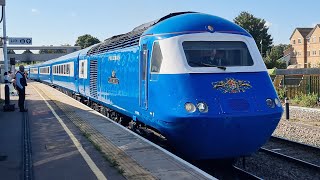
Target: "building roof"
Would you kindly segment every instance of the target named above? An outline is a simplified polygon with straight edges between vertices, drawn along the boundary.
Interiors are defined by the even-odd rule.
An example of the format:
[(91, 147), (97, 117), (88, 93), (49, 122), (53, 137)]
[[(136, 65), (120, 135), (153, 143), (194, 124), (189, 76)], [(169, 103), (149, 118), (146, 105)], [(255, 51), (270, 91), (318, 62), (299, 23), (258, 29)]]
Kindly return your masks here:
[(305, 39), (306, 37), (313, 29), (314, 28), (312, 28), (296, 28), (293, 32), (291, 36), (290, 35), (290, 39), (291, 39), (293, 35), (297, 30)]
[(317, 28), (317, 27), (320, 28), (320, 24), (318, 24), (311, 30), (312, 31), (308, 33), (307, 38), (310, 38), (313, 33)]

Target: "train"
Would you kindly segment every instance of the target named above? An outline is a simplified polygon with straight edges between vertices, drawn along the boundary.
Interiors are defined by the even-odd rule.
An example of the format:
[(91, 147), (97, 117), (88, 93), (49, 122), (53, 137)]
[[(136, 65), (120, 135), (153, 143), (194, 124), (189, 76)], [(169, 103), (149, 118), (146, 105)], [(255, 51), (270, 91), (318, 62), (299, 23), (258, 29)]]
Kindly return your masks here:
[(78, 51), (43, 63), (31, 65), (29, 69), (29, 78), (41, 81), (62, 89), (88, 103), (98, 105), (108, 111), (116, 112), (122, 116), (122, 123), (133, 123), (154, 130), (166, 138), (169, 143), (181, 156), (194, 160), (222, 159), (235, 158), (249, 155), (257, 151), (271, 136), (277, 126), (282, 115), (283, 109), (256, 44), (252, 36), (237, 24), (217, 16), (195, 12), (179, 12), (172, 13), (154, 21), (140, 25), (127, 33), (113, 36), (99, 43)]

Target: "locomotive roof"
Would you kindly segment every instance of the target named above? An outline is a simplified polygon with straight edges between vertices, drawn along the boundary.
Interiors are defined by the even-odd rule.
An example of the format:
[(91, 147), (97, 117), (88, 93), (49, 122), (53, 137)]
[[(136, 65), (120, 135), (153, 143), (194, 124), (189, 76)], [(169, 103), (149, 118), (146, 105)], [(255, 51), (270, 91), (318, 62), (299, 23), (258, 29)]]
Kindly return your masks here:
[(135, 28), (130, 32), (124, 34), (116, 35), (105, 40), (101, 43), (94, 45), (87, 53), (87, 55), (100, 54), (108, 51), (113, 50), (134, 46), (139, 44), (140, 37), (146, 35), (162, 34), (171, 33), (204, 32), (208, 32), (207, 25), (214, 27), (214, 32), (228, 33), (239, 34), (251, 37), (252, 36), (239, 26), (229, 21), (219, 17), (211, 15), (193, 12), (178, 12), (176, 13), (172, 13), (157, 20), (146, 23), (139, 26)]
[(106, 52), (110, 50), (114, 50), (123, 48), (137, 45), (139, 44), (139, 40), (140, 38), (146, 30), (152, 26), (153, 26), (162, 21), (172, 17), (175, 16), (183, 14), (193, 13), (195, 12), (175, 12), (177, 13), (172, 13), (159, 19), (143, 24), (135, 28), (131, 31), (127, 33), (113, 36), (109, 38), (104, 40), (105, 41), (94, 46), (89, 50), (87, 54), (90, 55), (94, 54), (98, 54)]
[(172, 13), (154, 21), (149, 22), (141, 25), (135, 28), (131, 31), (127, 33), (113, 36), (107, 39), (100, 43), (96, 44), (84, 49), (66, 55), (52, 60), (47, 61), (43, 63), (35, 65), (33, 66), (41, 66), (55, 62), (63, 61), (74, 57), (90, 55), (96, 54), (100, 54), (108, 51), (113, 50), (134, 46), (139, 44), (140, 37), (145, 35), (166, 34), (200, 32), (208, 32), (208, 25), (212, 26), (215, 30), (212, 32), (228, 33), (239, 34), (251, 37), (251, 35), (239, 26), (229, 21), (219, 17), (211, 15), (201, 13), (193, 12), (175, 12), (177, 13)]

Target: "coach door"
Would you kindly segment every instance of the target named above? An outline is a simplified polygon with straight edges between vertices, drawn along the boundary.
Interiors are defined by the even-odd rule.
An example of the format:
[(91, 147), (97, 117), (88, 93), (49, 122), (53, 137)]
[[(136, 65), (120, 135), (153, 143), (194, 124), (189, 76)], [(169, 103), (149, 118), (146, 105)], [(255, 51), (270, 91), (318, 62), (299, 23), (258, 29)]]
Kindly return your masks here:
[(139, 103), (141, 108), (146, 109), (148, 108), (148, 73), (149, 75), (148, 68), (148, 58), (149, 52), (146, 44), (144, 44), (142, 49), (140, 52), (140, 60), (139, 69), (140, 75), (139, 86), (140, 92), (139, 97), (140, 101)]

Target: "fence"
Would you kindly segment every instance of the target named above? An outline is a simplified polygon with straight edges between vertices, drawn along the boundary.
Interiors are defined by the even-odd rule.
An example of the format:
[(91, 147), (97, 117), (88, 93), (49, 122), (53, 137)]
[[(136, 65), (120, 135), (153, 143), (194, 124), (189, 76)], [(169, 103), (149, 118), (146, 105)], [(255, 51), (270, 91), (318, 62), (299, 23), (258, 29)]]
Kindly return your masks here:
[(271, 78), (280, 98), (289, 97), (287, 98), (291, 99), (298, 95), (305, 94), (317, 94), (319, 100), (320, 96), (320, 75), (304, 75), (300, 74), (302, 75), (270, 75)]

